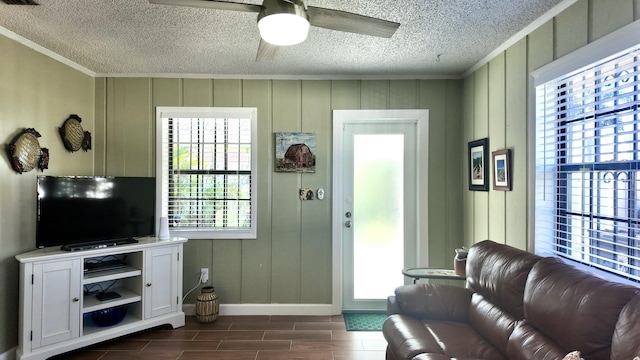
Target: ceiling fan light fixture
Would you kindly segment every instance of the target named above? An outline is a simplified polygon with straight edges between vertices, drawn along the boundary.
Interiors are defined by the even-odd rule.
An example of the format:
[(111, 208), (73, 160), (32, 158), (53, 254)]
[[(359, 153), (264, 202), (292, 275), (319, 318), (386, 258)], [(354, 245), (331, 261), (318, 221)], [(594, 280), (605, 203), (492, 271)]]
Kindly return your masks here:
[(305, 18), (295, 14), (285, 13), (278, 13), (262, 17), (258, 22), (258, 26), (261, 38), (265, 41), (273, 45), (284, 46), (296, 45), (306, 40), (310, 26), (309, 21)]

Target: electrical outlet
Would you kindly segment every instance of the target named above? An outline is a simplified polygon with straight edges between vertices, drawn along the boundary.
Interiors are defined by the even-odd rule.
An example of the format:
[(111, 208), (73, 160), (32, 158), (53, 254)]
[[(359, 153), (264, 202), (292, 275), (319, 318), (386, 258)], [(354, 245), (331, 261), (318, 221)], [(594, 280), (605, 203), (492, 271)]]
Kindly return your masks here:
[(200, 280), (201, 278), (201, 283), (207, 283), (209, 279), (209, 269), (207, 268), (203, 268), (201, 269), (201, 273)]

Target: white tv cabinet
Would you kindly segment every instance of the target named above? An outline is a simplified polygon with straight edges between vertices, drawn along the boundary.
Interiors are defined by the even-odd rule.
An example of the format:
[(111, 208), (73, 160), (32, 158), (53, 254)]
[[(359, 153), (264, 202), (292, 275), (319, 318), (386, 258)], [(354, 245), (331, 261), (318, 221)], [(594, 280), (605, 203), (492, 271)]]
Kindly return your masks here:
[[(15, 356), (19, 360), (42, 359), (153, 327), (169, 324), (174, 328), (185, 326), (185, 315), (182, 309), (182, 295), (183, 245), (187, 240), (183, 238), (173, 238), (161, 241), (156, 238), (140, 238), (138, 243), (98, 249), (69, 252), (53, 248), (40, 249), (15, 256), (20, 263), (19, 345)], [(94, 311), (116, 306), (127, 306), (126, 318), (114, 325), (101, 327), (95, 324), (90, 314)], [(125, 265), (110, 270), (88, 271), (89, 263), (120, 259)], [(122, 296), (113, 300), (98, 301), (95, 292), (110, 287), (109, 291), (115, 291)]]

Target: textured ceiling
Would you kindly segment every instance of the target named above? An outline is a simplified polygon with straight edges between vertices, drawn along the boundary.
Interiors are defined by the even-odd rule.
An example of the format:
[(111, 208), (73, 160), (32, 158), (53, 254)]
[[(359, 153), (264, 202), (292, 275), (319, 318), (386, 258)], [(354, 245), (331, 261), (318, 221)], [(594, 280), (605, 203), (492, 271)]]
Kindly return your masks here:
[[(0, 26), (45, 48), (99, 75), (170, 74), (271, 76), (417, 76), (460, 75), (521, 30), (564, 0), (306, 0), (308, 5), (347, 11), (401, 23), (392, 39), (379, 38), (312, 27), (307, 40), (303, 44), (280, 48), (272, 61), (255, 62), (259, 39), (255, 13), (148, 4), (147, 0), (39, 0), (40, 6), (24, 6), (0, 4)], [(259, 5), (262, 0), (236, 0)]]

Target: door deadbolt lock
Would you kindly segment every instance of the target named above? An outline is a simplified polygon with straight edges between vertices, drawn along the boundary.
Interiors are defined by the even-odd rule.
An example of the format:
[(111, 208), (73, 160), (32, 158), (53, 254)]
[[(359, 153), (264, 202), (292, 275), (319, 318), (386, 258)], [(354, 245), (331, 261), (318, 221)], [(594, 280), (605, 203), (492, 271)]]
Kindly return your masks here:
[(351, 212), (346, 212), (345, 215), (346, 218), (351, 218), (352, 214)]

